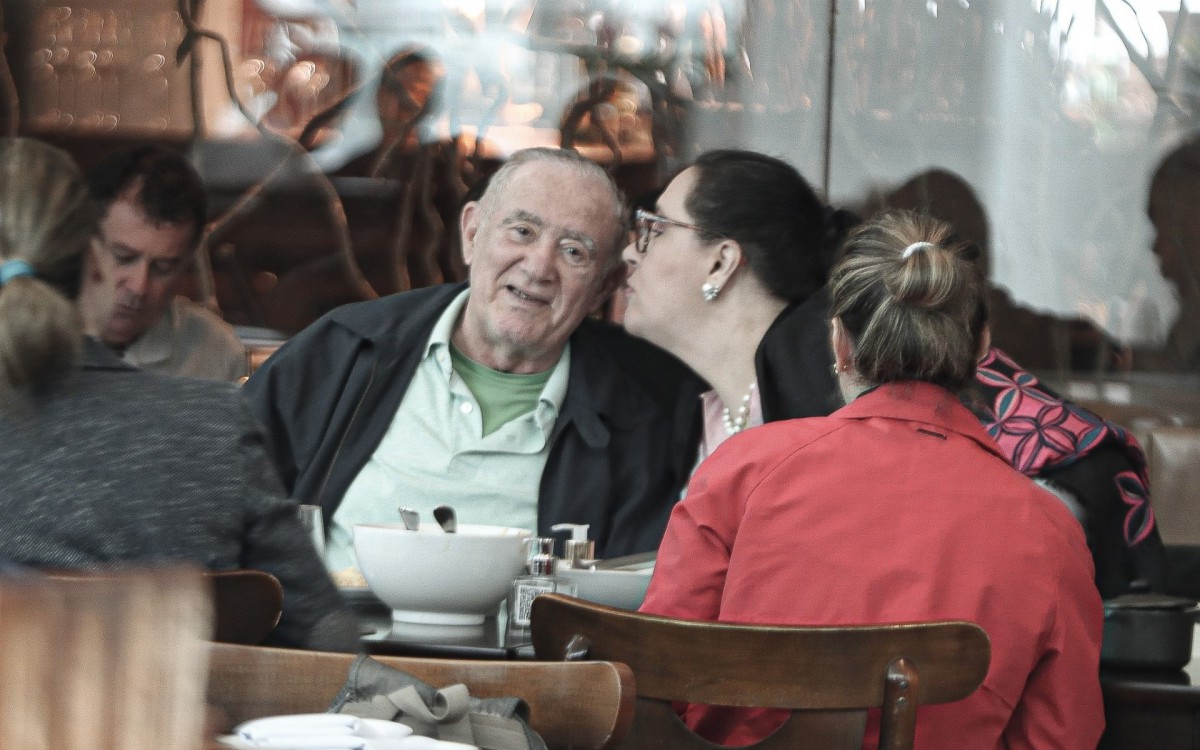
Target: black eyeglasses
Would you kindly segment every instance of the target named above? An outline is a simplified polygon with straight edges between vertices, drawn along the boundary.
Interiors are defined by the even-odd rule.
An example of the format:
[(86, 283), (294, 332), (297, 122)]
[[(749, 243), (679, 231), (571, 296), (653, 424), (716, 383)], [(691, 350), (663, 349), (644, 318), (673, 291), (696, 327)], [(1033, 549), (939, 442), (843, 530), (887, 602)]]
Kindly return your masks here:
[(727, 239), (722, 235), (717, 234), (700, 226), (667, 218), (638, 208), (635, 213), (635, 219), (636, 239), (635, 248), (639, 254), (646, 254), (651, 238), (661, 235), (664, 230), (664, 226), (675, 226), (693, 230), (702, 234), (713, 235)]

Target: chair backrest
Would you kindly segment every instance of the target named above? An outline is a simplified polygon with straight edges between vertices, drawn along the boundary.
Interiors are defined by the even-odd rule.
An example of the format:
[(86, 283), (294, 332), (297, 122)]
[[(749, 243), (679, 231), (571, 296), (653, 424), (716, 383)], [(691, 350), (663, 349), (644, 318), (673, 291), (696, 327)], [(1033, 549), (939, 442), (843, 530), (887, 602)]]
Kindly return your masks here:
[(280, 582), (271, 574), (259, 570), (239, 569), (237, 570), (210, 571), (205, 574), (211, 583), (216, 616), (213, 640), (220, 642), (253, 645), (262, 643), (278, 623), (282, 612), (283, 594)]
[(1170, 545), (1200, 545), (1200, 489), (1200, 436), (1200, 428), (1180, 426), (1161, 426), (1151, 429), (1145, 445), (1153, 506), (1163, 543)]
[(990, 664), (990, 641), (981, 627), (965, 621), (846, 627), (784, 627), (684, 621), (616, 609), (556, 594), (536, 597), (532, 613), (532, 641), (540, 659), (590, 658), (626, 662), (634, 671), (638, 699), (633, 726), (623, 747), (713, 747), (686, 728), (670, 705), (675, 701), (742, 707), (794, 709), (790, 720), (758, 747), (861, 747), (867, 708), (882, 707), (880, 748), (912, 748), (916, 706), (960, 700), (981, 685)]
[[(217, 571), (206, 570), (201, 573), (203, 584), (211, 591), (213, 608), (215, 613), (210, 636), (213, 641), (251, 645), (261, 644), (278, 623), (282, 611), (283, 593), (281, 584), (274, 576), (263, 571), (248, 569), (233, 569)], [(102, 582), (123, 574), (106, 570), (79, 569), (71, 570), (46, 571), (45, 576), (58, 580), (82, 582)]]
[(199, 749), (203, 740), (204, 692), (212, 614), (209, 591), (199, 571), (175, 570), (120, 571), (86, 578), (32, 575), (0, 580), (0, 748), (53, 748), (57, 750), (158, 750), (162, 748)]
[[(530, 707), (530, 724), (552, 748), (607, 749), (626, 735), (633, 715), (634, 693), (632, 673), (626, 665), (603, 662), (555, 663), (504, 661), (454, 660), (377, 656), (379, 662), (405, 671), (437, 687), (460, 683), (467, 685), (471, 695), (479, 697), (520, 696)], [(281, 714), (324, 712), (346, 680), (354, 655), (213, 643), (211, 648), (209, 701), (222, 715), (225, 730), (249, 719)]]

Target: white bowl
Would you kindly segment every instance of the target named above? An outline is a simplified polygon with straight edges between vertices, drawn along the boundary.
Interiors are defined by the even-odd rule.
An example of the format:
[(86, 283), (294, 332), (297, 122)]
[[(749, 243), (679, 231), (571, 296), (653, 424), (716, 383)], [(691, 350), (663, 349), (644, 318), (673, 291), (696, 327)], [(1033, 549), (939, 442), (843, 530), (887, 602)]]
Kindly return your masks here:
[(582, 599), (619, 608), (634, 610), (640, 606), (645, 596), (653, 571), (652, 569), (628, 571), (617, 570), (561, 569), (557, 573), (575, 583), (577, 587), (576, 596)]
[(533, 534), (529, 530), (497, 526), (459, 525), (456, 532), (448, 534), (435, 525), (412, 532), (397, 524), (357, 524), (353, 528), (355, 555), (372, 592), (393, 610), (393, 619), (402, 622), (430, 624), (476, 625), (495, 612), (507, 595), (514, 580), (524, 569), (527, 541)]

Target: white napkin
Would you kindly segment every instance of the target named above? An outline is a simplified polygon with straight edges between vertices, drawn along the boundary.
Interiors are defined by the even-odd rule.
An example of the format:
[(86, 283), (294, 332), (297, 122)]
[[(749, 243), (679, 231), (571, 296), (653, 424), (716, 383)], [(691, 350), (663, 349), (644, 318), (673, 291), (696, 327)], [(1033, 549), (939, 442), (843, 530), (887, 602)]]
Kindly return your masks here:
[(465, 744), (441, 741), (431, 738), (411, 735), (413, 729), (401, 723), (374, 719), (366, 719), (340, 714), (297, 714), (262, 718), (244, 723), (235, 728), (232, 736), (220, 738), (223, 743), (235, 748), (261, 748), (273, 750), (467, 750), (474, 747)]
[(250, 741), (275, 737), (323, 735), (334, 736), (352, 736), (357, 735), (361, 720), (354, 716), (338, 714), (315, 713), (267, 717), (246, 722), (235, 728), (235, 734)]

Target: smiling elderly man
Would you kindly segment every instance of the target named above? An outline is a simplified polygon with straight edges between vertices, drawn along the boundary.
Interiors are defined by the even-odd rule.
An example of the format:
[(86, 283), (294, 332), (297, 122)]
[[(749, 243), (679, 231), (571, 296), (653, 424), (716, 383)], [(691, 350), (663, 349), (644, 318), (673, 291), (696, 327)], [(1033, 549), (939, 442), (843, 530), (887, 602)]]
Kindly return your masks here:
[(684, 477), (683, 448), (671, 423), (675, 396), (688, 376), (679, 362), (611, 325), (586, 317), (624, 277), (617, 248), (624, 240), (623, 210), (617, 189), (603, 169), (570, 150), (532, 149), (518, 152), (496, 173), (481, 200), (466, 204), (461, 217), (464, 257), (469, 266), (469, 285), (443, 285), (338, 308), (296, 336), (267, 361), (245, 385), (253, 406), (271, 435), (272, 450), (286, 485), (297, 501), (322, 505), (327, 519), (329, 569), (337, 571), (352, 565), (352, 526), (360, 522), (395, 522), (400, 504), (418, 509), (427, 520), (437, 504), (454, 505), (461, 522), (526, 527), (546, 536), (557, 523), (588, 524), (601, 557), (656, 549)]

